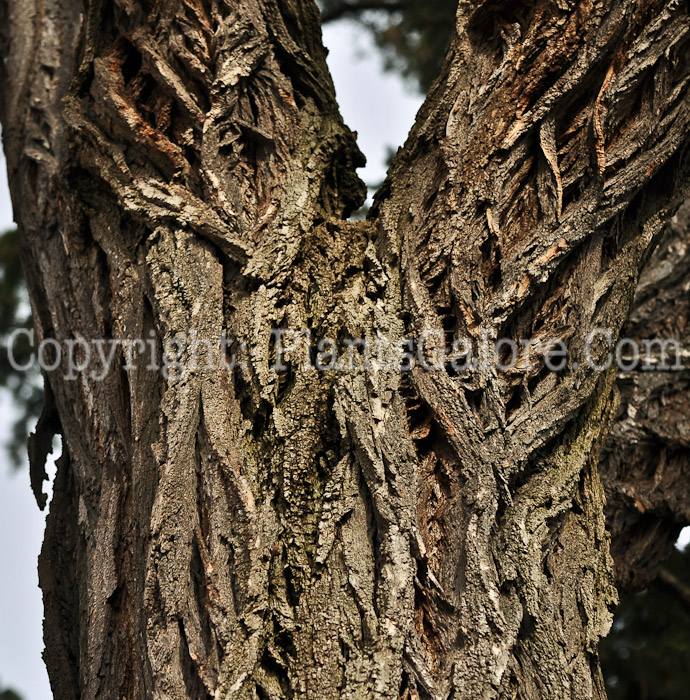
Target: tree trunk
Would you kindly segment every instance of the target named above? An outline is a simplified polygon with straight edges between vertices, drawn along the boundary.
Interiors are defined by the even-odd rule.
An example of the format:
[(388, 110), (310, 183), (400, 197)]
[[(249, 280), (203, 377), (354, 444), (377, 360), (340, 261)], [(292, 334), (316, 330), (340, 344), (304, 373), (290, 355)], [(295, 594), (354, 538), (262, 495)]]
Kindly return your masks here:
[[(609, 328), (615, 343), (630, 311), (640, 273), (669, 218), (689, 192), (688, 3), (650, 1), (459, 3), (455, 38), (442, 70), (365, 223), (345, 220), (363, 201), (364, 187), (353, 172), (363, 159), (339, 115), (321, 41), (317, 8), (310, 0), (114, 0), (2, 0), (2, 124), (38, 340), (144, 339), (146, 355), (133, 363), (121, 343), (108, 373), (47, 371), (45, 412), (29, 446), (38, 501), (45, 456), (56, 430), (64, 440), (39, 568), (45, 604), (45, 658), (57, 700), (108, 698), (406, 698), (604, 698), (596, 645), (609, 626), (615, 597), (598, 469), (599, 451), (618, 412), (614, 369), (597, 373), (586, 363), (586, 339), (593, 328)], [(354, 352), (353, 367), (321, 371), (301, 346), (280, 352), (273, 329), (307, 330), (312, 339), (395, 341), (427, 335), (470, 339), (475, 358), (499, 339), (565, 339), (568, 365), (557, 373), (523, 355), (511, 370), (499, 371), (492, 357), (475, 370), (450, 365), (402, 372)], [(240, 361), (232, 371), (146, 369), (181, 335), (218, 340), (224, 331)], [(188, 342), (179, 359), (186, 368), (195, 360)], [(593, 357), (600, 363), (608, 351), (599, 343)], [(213, 345), (215, 364), (226, 349)]]
[(681, 352), (669, 345), (654, 344), (649, 364), (659, 362), (671, 367), (672, 371), (650, 371), (643, 366), (621, 372), (618, 381), (621, 398), (619, 417), (602, 453), (600, 469), (607, 496), (607, 524), (611, 532), (616, 585), (625, 592), (643, 589), (655, 578), (661, 565), (671, 554), (681, 529), (690, 524), (690, 370), (687, 364), (690, 341), (690, 299), (687, 292), (690, 287), (690, 200), (684, 203), (663, 236), (642, 273), (625, 333), (641, 346), (644, 339), (677, 339)]

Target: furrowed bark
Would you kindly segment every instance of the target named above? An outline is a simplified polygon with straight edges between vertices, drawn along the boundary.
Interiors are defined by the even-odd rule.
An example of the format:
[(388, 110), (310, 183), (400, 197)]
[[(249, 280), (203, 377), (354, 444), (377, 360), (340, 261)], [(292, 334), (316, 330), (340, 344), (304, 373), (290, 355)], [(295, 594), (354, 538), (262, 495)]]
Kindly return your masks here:
[[(68, 312), (68, 307), (62, 304), (71, 296), (51, 296), (59, 282), (50, 271), (54, 262), (65, 258), (61, 240), (60, 172), (70, 157), (67, 129), (60, 108), (60, 100), (66, 93), (73, 74), (73, 61), (81, 22), (79, 2), (0, 2), (0, 116), (14, 215), (21, 232), (22, 260), (36, 326), (51, 337), (53, 313)], [(69, 456), (65, 455), (60, 462), (43, 549), (43, 563), (39, 576), (44, 596), (44, 659), (49, 670), (54, 698), (75, 698), (79, 693), (80, 596), (91, 583), (86, 577), (80, 580), (78, 573), (85, 565), (78, 515), (79, 497), (70, 468)], [(29, 440), (31, 486), (40, 508), (45, 508), (47, 497), (41, 490), (46, 478), (45, 461), (60, 423), (51, 388), (46, 380), (43, 411), (35, 434)]]
[[(201, 369), (160, 375), (118, 349), (114, 369), (104, 375), (48, 373), (64, 441), (39, 571), (46, 602), (46, 658), (55, 698), (604, 698), (595, 649), (615, 598), (597, 466), (600, 449), (618, 409), (613, 373), (587, 369), (584, 339), (598, 325), (622, 332), (644, 263), (678, 203), (688, 195), (687, 6), (676, 2), (460, 4), (457, 36), (443, 70), (366, 223), (344, 221), (363, 199), (364, 188), (353, 172), (362, 157), (337, 111), (313, 3), (290, 0), (134, 2), (87, 2), (82, 16), (67, 4), (4, 2), (10, 26), (27, 30), (2, 42), (10, 88), (1, 107), (8, 160), (39, 340), (146, 339), (155, 360), (180, 335), (214, 340), (225, 331), (244, 363), (225, 373)], [(499, 338), (566, 339), (569, 366), (557, 374), (523, 358), (511, 371), (395, 371), (373, 358), (346, 372), (316, 370), (298, 344), (276, 364), (275, 328), (301, 330), (318, 338), (401, 341), (429, 330), (470, 338), (476, 347)], [(178, 360), (187, 368), (194, 359), (188, 342)], [(216, 364), (222, 348), (208, 349)]]
[[(688, 9), (678, 4), (559, 4), (476, 6), (460, 4), (457, 37), (441, 80), (435, 85), (375, 207), (385, 248), (401, 260), (405, 307), (416, 334), (428, 329), (474, 339), (565, 338), (571, 359), (563, 373), (544, 372), (541, 363), (503, 373), (413, 374), (409, 408), (421, 428), (416, 446), (421, 479), (417, 526), (425, 543), (428, 578), (416, 577), (416, 633), (407, 649), (408, 675), (432, 697), (602, 697), (604, 692), (597, 668), (596, 641), (607, 630), (614, 598), (602, 511), (604, 499), (595, 466), (618, 400), (610, 374), (588, 371), (585, 350), (587, 334), (598, 327), (612, 329), (614, 344), (628, 315), (639, 273), (669, 216), (687, 193), (687, 57)], [(600, 365), (604, 348), (594, 346), (594, 360)]]
[[(612, 535), (612, 553), (617, 587), (626, 591), (640, 590), (655, 579), (661, 565), (672, 552), (680, 530), (690, 524), (690, 454), (688, 450), (690, 435), (688, 396), (690, 381), (687, 368), (687, 351), (690, 346), (688, 322), (690, 311), (687, 291), (690, 286), (690, 202), (686, 201), (668, 227), (641, 276), (625, 335), (636, 342), (621, 348), (628, 368), (620, 372), (617, 382), (621, 396), (619, 416), (603, 450), (600, 469), (607, 496), (607, 523)], [(642, 354), (635, 364), (635, 347)]]

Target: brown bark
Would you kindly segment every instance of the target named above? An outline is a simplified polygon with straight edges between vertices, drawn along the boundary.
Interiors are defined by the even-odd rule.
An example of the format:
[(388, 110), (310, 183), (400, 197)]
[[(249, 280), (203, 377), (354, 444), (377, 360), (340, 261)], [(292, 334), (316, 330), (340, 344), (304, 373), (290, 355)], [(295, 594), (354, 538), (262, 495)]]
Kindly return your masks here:
[[(596, 651), (615, 599), (597, 462), (618, 406), (613, 372), (595, 373), (583, 363), (586, 336), (601, 325), (618, 335), (628, 317), (640, 271), (673, 211), (688, 194), (688, 7), (676, 1), (520, 4), (460, 3), (452, 51), (366, 222), (344, 220), (362, 201), (363, 187), (353, 172), (362, 159), (338, 112), (320, 41), (317, 9), (307, 0), (203, 0), (86, 2), (83, 17), (76, 2), (4, 0), (2, 117), (12, 190), (39, 339), (150, 338), (160, 347), (181, 332), (217, 339), (223, 330), (249, 347), (246, 366), (231, 373), (196, 370), (173, 382), (140, 364), (128, 370), (123, 356), (103, 381), (47, 374), (64, 442), (39, 570), (46, 606), (46, 660), (56, 698), (604, 698)], [(569, 365), (558, 374), (522, 362), (511, 372), (389, 371), (374, 363), (351, 372), (319, 372), (291, 354), (284, 369), (271, 368), (271, 329), (308, 328), (314, 337), (403, 339), (430, 330), (473, 339), (564, 337), (569, 343)], [(33, 439), (36, 456), (50, 434)], [(48, 400), (44, 425), (56, 424)], [(40, 459), (31, 466), (40, 482)]]
[[(679, 347), (654, 345), (636, 367), (620, 372), (617, 382), (621, 396), (619, 416), (603, 451), (600, 468), (607, 495), (607, 524), (611, 531), (615, 576), (618, 587), (624, 591), (642, 589), (656, 577), (660, 566), (671, 553), (681, 529), (690, 524), (690, 376), (687, 369), (687, 350), (690, 346), (690, 298), (690, 200), (682, 206), (663, 236), (641, 276), (625, 335), (637, 341), (677, 339)], [(664, 364), (668, 369), (657, 371), (657, 364)]]

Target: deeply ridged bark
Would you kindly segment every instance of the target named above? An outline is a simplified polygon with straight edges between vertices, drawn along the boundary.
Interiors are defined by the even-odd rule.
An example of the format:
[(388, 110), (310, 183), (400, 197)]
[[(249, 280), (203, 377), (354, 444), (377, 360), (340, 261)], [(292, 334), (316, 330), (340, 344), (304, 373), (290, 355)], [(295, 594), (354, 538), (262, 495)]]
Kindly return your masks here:
[[(690, 380), (687, 361), (690, 344), (690, 297), (690, 201), (686, 201), (667, 229), (641, 275), (632, 312), (626, 326), (625, 335), (643, 346), (643, 341), (676, 339), (679, 345), (653, 343), (649, 359), (636, 368), (620, 372), (618, 382), (621, 398), (619, 416), (602, 452), (600, 469), (607, 496), (607, 525), (611, 532), (615, 579), (620, 590), (633, 591), (642, 589), (655, 579), (663, 562), (670, 556), (681, 529), (690, 523)], [(672, 369), (664, 371), (652, 371), (660, 363)], [(627, 361), (631, 360), (632, 347), (627, 347)]]
[[(224, 329), (245, 352), (246, 365), (232, 372), (194, 371), (172, 381), (140, 364), (128, 370), (123, 355), (103, 381), (50, 373), (45, 419), (33, 442), (33, 483), (40, 483), (42, 450), (59, 423), (63, 446), (40, 566), (46, 609), (46, 660), (56, 698), (604, 698), (596, 651), (615, 599), (597, 462), (619, 405), (612, 372), (596, 373), (584, 364), (585, 337), (600, 325), (618, 335), (628, 317), (640, 273), (674, 208), (688, 195), (688, 7), (680, 2), (461, 4), (449, 57), (366, 222), (345, 221), (364, 196), (354, 170), (362, 158), (340, 117), (325, 63), (316, 7), (305, 0), (86, 2), (82, 17), (76, 3), (6, 0), (2, 117), (13, 196), (24, 244), (24, 259), (39, 338), (152, 338), (157, 351), (181, 332), (218, 339)], [(317, 371), (296, 351), (274, 368), (273, 328), (308, 329), (314, 338), (398, 340), (432, 330), (473, 340), (563, 337), (569, 344), (569, 366), (558, 374), (521, 362), (511, 372), (393, 371), (374, 363), (350, 372)]]

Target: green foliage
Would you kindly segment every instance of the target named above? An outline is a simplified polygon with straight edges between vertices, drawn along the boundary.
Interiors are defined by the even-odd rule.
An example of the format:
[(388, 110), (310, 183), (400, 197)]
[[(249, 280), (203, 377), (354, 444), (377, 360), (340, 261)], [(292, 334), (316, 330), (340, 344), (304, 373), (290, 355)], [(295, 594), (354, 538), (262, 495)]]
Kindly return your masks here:
[(0, 700), (23, 700), (21, 696), (13, 690), (8, 688), (4, 689), (0, 688)]
[[(26, 462), (26, 441), (29, 431), (33, 429), (41, 409), (42, 393), (39, 371), (20, 372), (13, 368), (8, 353), (8, 341), (13, 331), (21, 328), (30, 329), (32, 325), (31, 313), (20, 260), (18, 231), (14, 229), (0, 234), (0, 387), (11, 393), (17, 414), (13, 426), (11, 438), (7, 446), (13, 465), (17, 467)], [(31, 348), (24, 334), (13, 341), (12, 348), (15, 361), (21, 365), (28, 364)]]
[(623, 599), (616, 612), (612, 633), (600, 644), (600, 654), (610, 700), (688, 700), (690, 679), (690, 604), (682, 590), (690, 581), (690, 544), (683, 551), (677, 550), (665, 566), (681, 585), (676, 589), (658, 580), (645, 591)]
[(383, 53), (385, 67), (389, 70), (399, 71), (402, 75), (413, 80), (423, 92), (427, 91), (432, 82), (437, 76), (452, 35), (458, 0), (426, 0), (422, 2), (415, 0), (319, 0), (324, 23), (346, 18), (354, 20), (371, 32), (377, 45)]

